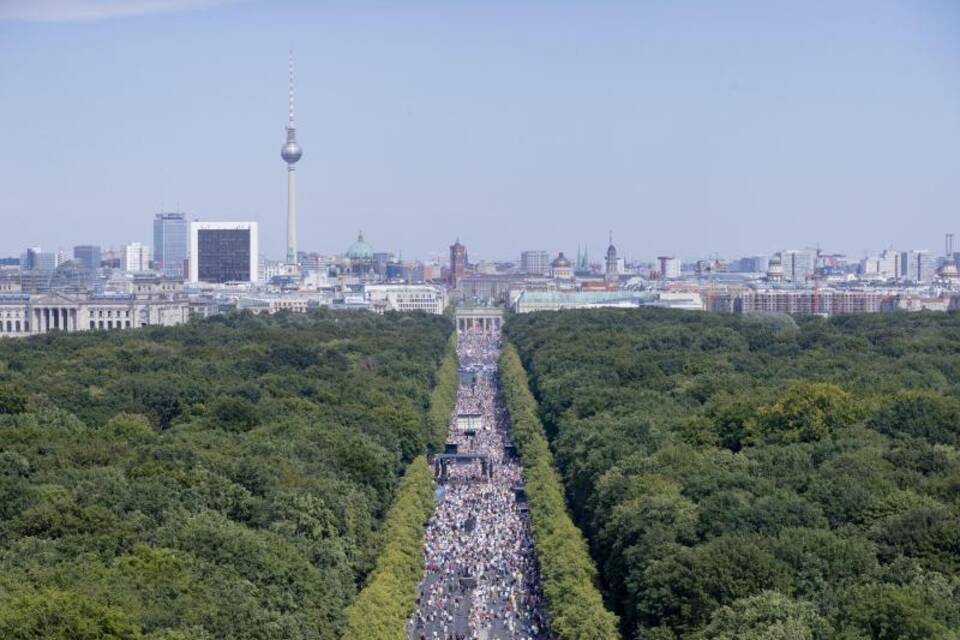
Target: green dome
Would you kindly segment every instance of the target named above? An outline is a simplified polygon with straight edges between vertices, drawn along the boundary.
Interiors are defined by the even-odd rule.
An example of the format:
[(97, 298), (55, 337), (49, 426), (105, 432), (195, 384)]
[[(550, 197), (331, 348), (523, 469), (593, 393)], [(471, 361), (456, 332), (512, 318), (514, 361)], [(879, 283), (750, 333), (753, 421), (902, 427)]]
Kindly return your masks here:
[(346, 254), (349, 259), (354, 260), (373, 259), (373, 249), (369, 244), (365, 242), (362, 232), (360, 232), (356, 241), (348, 247)]

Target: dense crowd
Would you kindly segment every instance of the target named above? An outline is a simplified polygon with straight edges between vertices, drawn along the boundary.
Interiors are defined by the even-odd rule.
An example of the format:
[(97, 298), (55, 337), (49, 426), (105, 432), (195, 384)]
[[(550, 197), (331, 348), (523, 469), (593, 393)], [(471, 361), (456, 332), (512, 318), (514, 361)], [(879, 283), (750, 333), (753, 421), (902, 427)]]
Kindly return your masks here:
[[(481, 461), (451, 462), (438, 482), (436, 511), (427, 526), (425, 548), (426, 575), (420, 586), (417, 608), (407, 627), (411, 640), (537, 640), (550, 638), (528, 516), (522, 503), (522, 480), (519, 462), (509, 453), (508, 416), (499, 392), (496, 367), (501, 345), (497, 337), (471, 332), (460, 336), (458, 353), (461, 371), (468, 374), (461, 381), (447, 442), (457, 444), (457, 453), (484, 454), (491, 465), (485, 478)], [(480, 425), (469, 429), (458, 426), (456, 414), (479, 413)]]

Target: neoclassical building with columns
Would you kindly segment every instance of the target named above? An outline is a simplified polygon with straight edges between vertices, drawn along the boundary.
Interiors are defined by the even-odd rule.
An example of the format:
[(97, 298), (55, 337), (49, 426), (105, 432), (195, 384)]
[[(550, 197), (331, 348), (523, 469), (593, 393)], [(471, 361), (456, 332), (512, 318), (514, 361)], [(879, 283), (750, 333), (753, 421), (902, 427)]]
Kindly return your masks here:
[(155, 326), (173, 326), (186, 322), (190, 316), (189, 301), (181, 295), (146, 296), (128, 293), (92, 295), (52, 292), (34, 295), (19, 293), (0, 294), (0, 337), (22, 337), (56, 331), (72, 332), (90, 330), (108, 330)]
[(463, 307), (457, 309), (455, 313), (456, 328), (459, 333), (476, 332), (494, 335), (500, 335), (504, 319), (502, 309), (493, 307)]

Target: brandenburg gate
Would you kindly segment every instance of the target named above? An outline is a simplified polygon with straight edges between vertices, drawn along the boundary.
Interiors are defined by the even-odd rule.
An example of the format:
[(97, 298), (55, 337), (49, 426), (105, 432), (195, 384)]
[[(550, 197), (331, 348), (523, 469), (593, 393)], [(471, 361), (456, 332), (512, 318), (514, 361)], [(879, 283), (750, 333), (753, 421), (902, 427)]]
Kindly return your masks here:
[(503, 309), (495, 307), (465, 307), (456, 309), (455, 316), (458, 333), (473, 332), (494, 335), (500, 335), (503, 322)]

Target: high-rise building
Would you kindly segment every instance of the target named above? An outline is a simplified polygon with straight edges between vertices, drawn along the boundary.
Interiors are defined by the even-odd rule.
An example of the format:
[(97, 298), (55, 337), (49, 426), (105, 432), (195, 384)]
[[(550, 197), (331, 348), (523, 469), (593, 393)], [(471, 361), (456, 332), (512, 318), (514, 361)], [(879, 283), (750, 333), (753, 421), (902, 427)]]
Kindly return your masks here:
[(374, 272), (381, 277), (386, 277), (387, 265), (393, 261), (393, 254), (388, 252), (374, 252), (372, 258)]
[(932, 281), (934, 277), (935, 273), (933, 260), (928, 250), (912, 250), (901, 253), (900, 266), (901, 270), (900, 275), (905, 279), (915, 283), (922, 283)]
[(783, 279), (790, 282), (799, 283), (805, 283), (808, 277), (813, 275), (815, 267), (815, 257), (813, 252), (804, 250), (784, 250), (780, 255), (783, 272)]
[(660, 268), (661, 279), (670, 279), (679, 278), (681, 274), (681, 264), (679, 259), (675, 257), (662, 256), (658, 257)]
[(448, 282), (451, 287), (456, 287), (466, 272), (467, 258), (466, 247), (459, 242), (459, 237), (454, 244), (450, 246), (450, 262), (449, 267)]
[(102, 259), (101, 247), (94, 245), (80, 245), (73, 248), (73, 260), (90, 271), (94, 271), (100, 267)]
[(21, 256), (21, 270), (28, 271), (51, 272), (58, 266), (57, 254), (53, 252), (44, 252), (40, 247), (33, 247), (27, 249), (25, 253)]
[(162, 212), (156, 214), (153, 231), (153, 253), (155, 269), (165, 276), (175, 278), (182, 278), (184, 274), (184, 265), (188, 255), (188, 237), (189, 223), (183, 213), (177, 212)]
[(542, 276), (549, 275), (551, 268), (551, 260), (547, 251), (539, 250), (528, 250), (522, 252), (520, 258), (520, 267), (522, 272), (528, 275)]
[(236, 282), (252, 282), (257, 280), (259, 255), (258, 224), (254, 222), (191, 222), (190, 227), (189, 281), (194, 282), (217, 283)]
[(291, 51), (289, 60), (288, 79), (288, 122), (286, 128), (286, 141), (281, 150), (281, 156), (287, 165), (288, 187), (287, 230), (287, 238), (286, 261), (288, 265), (296, 265), (298, 260), (297, 245), (297, 221), (295, 175), (295, 165), (302, 156), (302, 150), (296, 139), (296, 133), (294, 115), (294, 88), (293, 56)]
[(887, 249), (877, 255), (867, 257), (862, 260), (860, 269), (862, 274), (871, 278), (890, 279), (903, 277), (902, 254), (892, 249)]
[(899, 277), (903, 270), (901, 263), (901, 253), (892, 249), (882, 251), (878, 258), (878, 273), (882, 276), (888, 278), (894, 278)]
[(149, 271), (151, 258), (149, 246), (138, 242), (133, 242), (123, 246), (121, 269), (126, 272), (136, 273)]
[(765, 256), (748, 256), (746, 257), (741, 257), (738, 261), (738, 267), (736, 271), (750, 273), (764, 273), (768, 270), (769, 264), (769, 259)]

